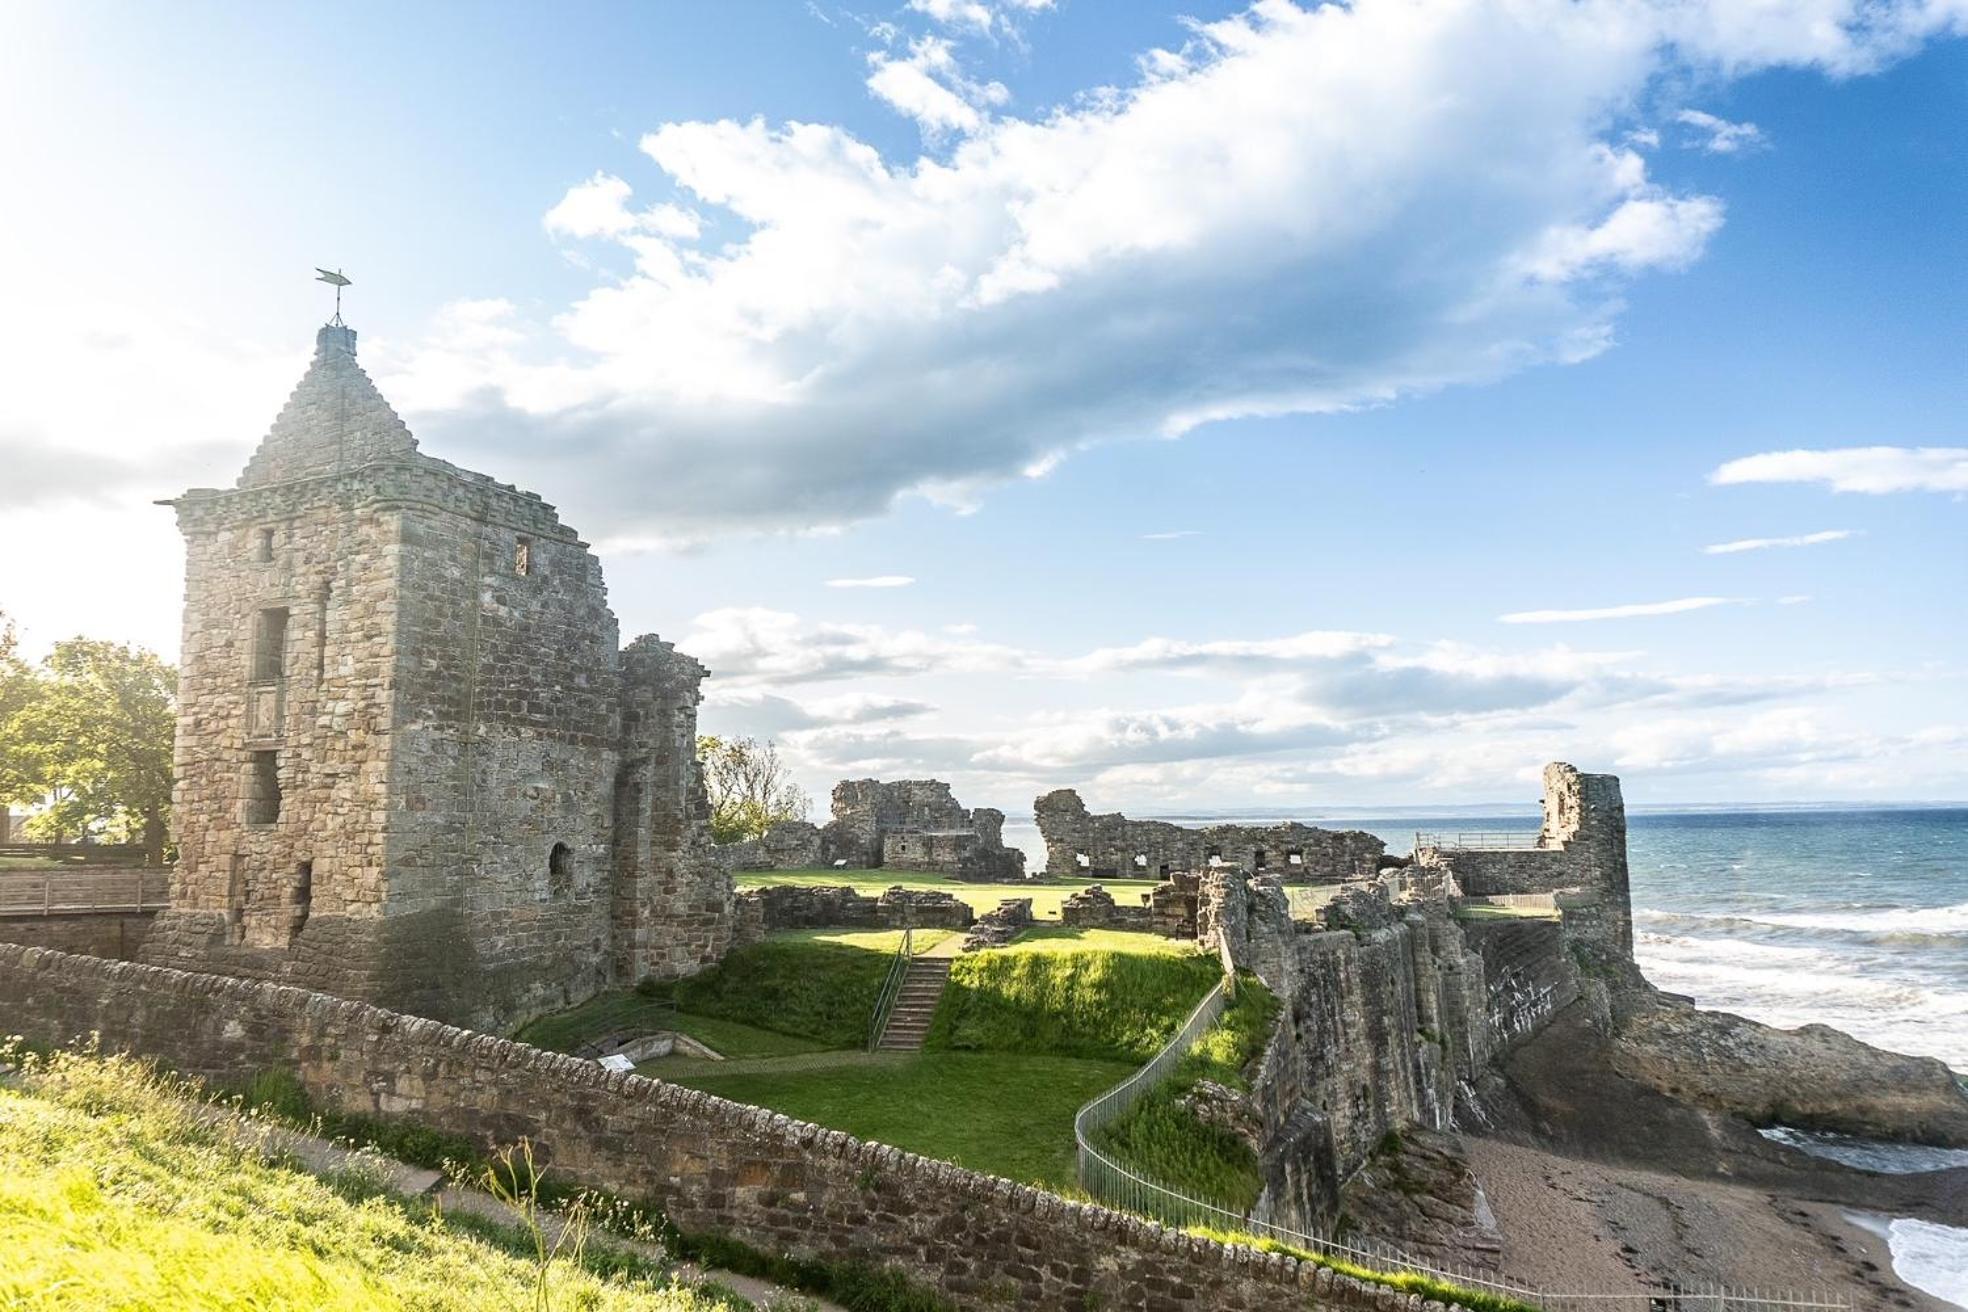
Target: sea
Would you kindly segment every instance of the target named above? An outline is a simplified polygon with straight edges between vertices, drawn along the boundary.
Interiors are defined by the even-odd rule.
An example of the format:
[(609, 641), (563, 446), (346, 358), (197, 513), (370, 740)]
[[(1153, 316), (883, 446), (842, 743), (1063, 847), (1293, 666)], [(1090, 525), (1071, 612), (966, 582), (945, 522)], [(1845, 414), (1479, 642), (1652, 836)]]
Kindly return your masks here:
[[(1744, 809), (1629, 810), (1629, 859), (1637, 960), (1648, 979), (1662, 989), (1692, 997), (1699, 1004), (1786, 1028), (1820, 1022), (1887, 1049), (1937, 1058), (1968, 1078), (1968, 807), (1903, 806), (1866, 809), (1791, 807)], [(1268, 823), (1283, 819), (1373, 832), (1395, 853), (1411, 852), (1416, 831), (1535, 830), (1539, 816), (1529, 811), (1449, 814), (1333, 813), (1284, 816), (1252, 811), (1147, 816), (1186, 825)], [(1902, 1280), (1968, 1308), (1968, 1231), (1906, 1218), (1878, 1219)], [(1779, 1128), (1768, 1133), (1804, 1150), (1872, 1170), (1914, 1172), (1968, 1164), (1968, 1154), (1815, 1135)], [(1037, 869), (1045, 855), (1034, 824), (1008, 821), (1005, 839), (1026, 849)]]

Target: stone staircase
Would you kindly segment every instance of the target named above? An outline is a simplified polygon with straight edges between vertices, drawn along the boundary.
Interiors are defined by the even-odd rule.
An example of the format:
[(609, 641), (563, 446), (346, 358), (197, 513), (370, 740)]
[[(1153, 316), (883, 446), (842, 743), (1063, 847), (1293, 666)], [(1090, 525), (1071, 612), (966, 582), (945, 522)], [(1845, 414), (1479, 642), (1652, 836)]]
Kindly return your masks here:
[(949, 980), (952, 962), (950, 958), (919, 956), (911, 960), (877, 1046), (877, 1051), (920, 1051), (936, 1008)]

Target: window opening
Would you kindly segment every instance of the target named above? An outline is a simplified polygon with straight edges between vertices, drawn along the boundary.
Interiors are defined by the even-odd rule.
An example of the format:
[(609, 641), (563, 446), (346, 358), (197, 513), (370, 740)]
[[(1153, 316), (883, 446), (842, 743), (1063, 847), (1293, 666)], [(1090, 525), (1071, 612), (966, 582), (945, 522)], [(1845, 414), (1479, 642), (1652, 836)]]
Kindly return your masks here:
[(258, 613), (255, 628), (253, 653), (252, 682), (267, 683), (279, 681), (284, 671), (284, 658), (289, 611), (285, 608), (266, 608)]

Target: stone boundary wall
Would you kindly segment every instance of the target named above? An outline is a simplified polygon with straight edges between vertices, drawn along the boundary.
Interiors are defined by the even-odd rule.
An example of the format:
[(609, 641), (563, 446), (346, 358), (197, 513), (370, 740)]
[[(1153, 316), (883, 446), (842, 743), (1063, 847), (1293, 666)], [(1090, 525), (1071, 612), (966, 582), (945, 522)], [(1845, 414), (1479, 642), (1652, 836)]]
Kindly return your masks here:
[(343, 1110), (402, 1118), (490, 1146), (528, 1136), (544, 1160), (568, 1179), (657, 1205), (683, 1230), (726, 1234), (765, 1250), (887, 1266), (940, 1289), (960, 1307), (1210, 1309), (1349, 1307), (1411, 1312), (1421, 1300), (1278, 1255), (1221, 1244), (750, 1107), (475, 1032), (285, 986), (0, 944), (0, 1031), (54, 1044), (97, 1033), (105, 1051), (129, 1051), (180, 1071), (235, 1086), (262, 1069), (294, 1069), (312, 1099)]
[(67, 952), (124, 961), (136, 960), (150, 929), (157, 910), (138, 912), (83, 912), (42, 916), (0, 918), (0, 943), (50, 948)]
[(967, 929), (976, 918), (967, 903), (941, 890), (910, 890), (897, 886), (884, 891), (879, 897), (869, 897), (850, 886), (767, 885), (742, 891), (737, 896), (738, 941), (755, 942), (769, 931), (817, 928), (871, 928), (898, 929), (903, 927)]

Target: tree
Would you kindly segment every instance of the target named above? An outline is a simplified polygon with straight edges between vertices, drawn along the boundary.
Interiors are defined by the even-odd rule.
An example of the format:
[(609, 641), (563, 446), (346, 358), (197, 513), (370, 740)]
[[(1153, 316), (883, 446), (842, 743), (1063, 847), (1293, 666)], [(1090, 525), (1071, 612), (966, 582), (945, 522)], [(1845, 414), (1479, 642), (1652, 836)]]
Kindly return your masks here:
[(0, 612), (0, 809), (12, 803), (40, 802), (48, 790), (41, 784), (37, 760), (14, 728), (14, 723), (38, 693), (39, 687), (35, 672), (18, 654), (18, 640), (14, 623), (4, 612)]
[(774, 743), (749, 738), (702, 736), (697, 745), (711, 802), (713, 838), (720, 844), (761, 837), (774, 823), (806, 819), (812, 803), (808, 795), (793, 780)]
[(27, 763), (22, 777), (48, 804), (30, 823), (30, 829), (56, 839), (97, 835), (115, 841), (141, 841), (152, 864), (162, 861), (168, 827), (177, 671), (146, 648), (78, 637), (57, 644), (43, 662), (32, 693), (0, 730), (0, 758), (16, 757)]

